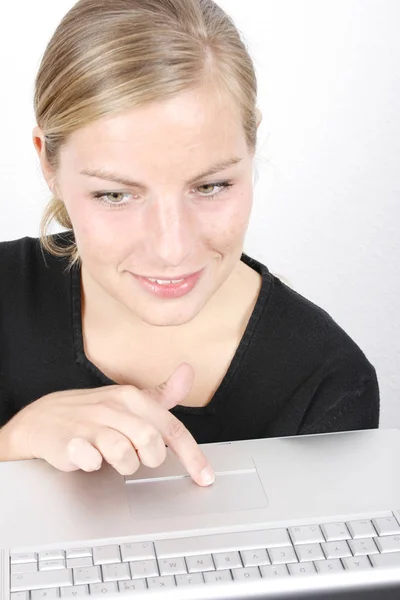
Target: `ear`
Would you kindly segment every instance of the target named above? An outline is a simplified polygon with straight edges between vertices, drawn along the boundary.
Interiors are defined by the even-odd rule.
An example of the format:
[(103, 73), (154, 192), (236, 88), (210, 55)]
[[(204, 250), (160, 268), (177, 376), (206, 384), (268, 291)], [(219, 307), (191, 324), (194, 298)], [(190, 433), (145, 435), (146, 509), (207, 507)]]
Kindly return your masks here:
[(260, 125), (262, 121), (263, 116), (262, 115), (261, 111), (257, 108), (256, 109), (257, 127), (257, 129)]
[(44, 134), (42, 130), (39, 126), (35, 126), (33, 130), (33, 143), (38, 155), (40, 162), (43, 175), (51, 191), (54, 193), (55, 179), (55, 175), (54, 171), (51, 166), (46, 155), (45, 142), (45, 138)]

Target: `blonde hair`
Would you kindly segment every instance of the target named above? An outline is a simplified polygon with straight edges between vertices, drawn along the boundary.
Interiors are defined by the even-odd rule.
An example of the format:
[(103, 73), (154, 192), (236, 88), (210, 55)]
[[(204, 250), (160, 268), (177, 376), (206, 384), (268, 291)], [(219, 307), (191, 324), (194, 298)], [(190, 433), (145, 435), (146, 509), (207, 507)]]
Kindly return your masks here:
[[(73, 132), (101, 118), (113, 115), (128, 109), (174, 96), (180, 92), (198, 87), (200, 81), (210, 81), (229, 92), (234, 98), (240, 110), (247, 142), (250, 149), (255, 150), (257, 133), (257, 83), (253, 62), (242, 39), (231, 18), (212, 0), (80, 0), (65, 16), (56, 30), (46, 49), (36, 78), (34, 102), (36, 121), (44, 132), (46, 157), (55, 174), (58, 168), (60, 150)], [(44, 249), (57, 256), (69, 256), (71, 265), (80, 260), (75, 243), (58, 245), (54, 236), (48, 235), (49, 226), (54, 222), (71, 231), (73, 227), (65, 206), (61, 199), (53, 196), (44, 212), (41, 224), (41, 242)]]

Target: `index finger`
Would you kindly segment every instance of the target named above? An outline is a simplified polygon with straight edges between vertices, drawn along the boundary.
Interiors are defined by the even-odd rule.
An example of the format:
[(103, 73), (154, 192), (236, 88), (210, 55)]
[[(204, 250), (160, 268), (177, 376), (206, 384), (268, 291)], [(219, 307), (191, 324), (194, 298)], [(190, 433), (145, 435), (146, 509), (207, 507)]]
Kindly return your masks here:
[(120, 390), (124, 396), (124, 404), (134, 413), (154, 426), (160, 433), (164, 441), (177, 457), (195, 482), (201, 486), (207, 486), (212, 484), (216, 478), (213, 470), (206, 457), (193, 437), (181, 421), (160, 404), (149, 394), (132, 387), (125, 387)]
[(178, 458), (196, 483), (201, 486), (209, 486), (215, 481), (215, 473), (201, 449), (189, 431), (174, 415), (168, 412), (168, 417), (161, 433), (166, 443)]

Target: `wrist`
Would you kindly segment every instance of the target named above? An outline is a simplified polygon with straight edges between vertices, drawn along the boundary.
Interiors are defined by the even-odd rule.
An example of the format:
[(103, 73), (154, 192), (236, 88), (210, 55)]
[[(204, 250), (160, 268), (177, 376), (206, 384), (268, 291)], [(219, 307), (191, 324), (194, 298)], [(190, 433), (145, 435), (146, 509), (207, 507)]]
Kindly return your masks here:
[(0, 462), (28, 459), (33, 457), (28, 455), (26, 445), (27, 438), (26, 433), (24, 433), (22, 425), (16, 417), (15, 417), (0, 429)]

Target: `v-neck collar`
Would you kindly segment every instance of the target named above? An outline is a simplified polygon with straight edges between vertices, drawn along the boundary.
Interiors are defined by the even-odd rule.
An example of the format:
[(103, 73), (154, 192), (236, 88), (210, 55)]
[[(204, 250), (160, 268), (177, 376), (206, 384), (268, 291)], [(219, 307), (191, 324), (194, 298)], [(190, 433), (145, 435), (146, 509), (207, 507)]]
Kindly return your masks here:
[[(205, 407), (189, 407), (178, 405), (170, 411), (176, 414), (180, 413), (201, 415), (208, 414), (215, 414), (220, 400), (227, 392), (228, 388), (232, 385), (255, 332), (270, 290), (271, 284), (273, 278), (267, 267), (243, 253), (241, 259), (244, 263), (262, 276), (262, 282), (259, 295), (243, 335), (223, 379), (210, 402)], [(77, 265), (72, 268), (70, 273), (71, 281), (71, 288), (73, 336), (74, 352), (76, 362), (95, 376), (101, 385), (119, 385), (106, 375), (93, 363), (87, 358), (84, 348), (82, 321), (81, 267)]]

